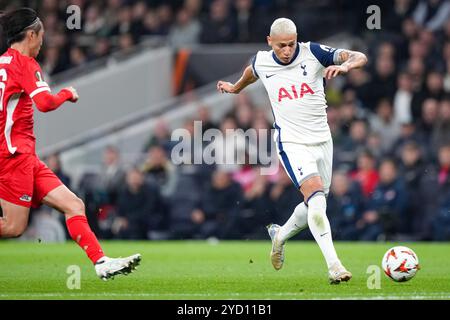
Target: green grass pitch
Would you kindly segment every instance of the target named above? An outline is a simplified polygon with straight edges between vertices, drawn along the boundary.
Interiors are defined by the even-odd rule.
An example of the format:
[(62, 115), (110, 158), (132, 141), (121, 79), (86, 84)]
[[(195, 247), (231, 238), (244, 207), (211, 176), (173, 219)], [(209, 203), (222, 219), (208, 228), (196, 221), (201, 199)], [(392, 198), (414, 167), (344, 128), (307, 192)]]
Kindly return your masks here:
[[(212, 244), (205, 241), (143, 242), (102, 242), (105, 252), (111, 256), (125, 256), (140, 252), (144, 258), (138, 270), (128, 276), (116, 277), (113, 281), (104, 282), (97, 278), (90, 262), (76, 245), (70, 241), (65, 244), (27, 243), (15, 241), (1, 241), (0, 246), (0, 299), (157, 299), (161, 300), (210, 299), (356, 299), (450, 299), (450, 243), (356, 243), (338, 242), (335, 246), (342, 261), (353, 274), (353, 278), (350, 282), (337, 285), (329, 285), (324, 261), (318, 247), (314, 242), (292, 241), (287, 244), (285, 266), (279, 271), (274, 271), (269, 260), (270, 241), (235, 241)], [(417, 253), (422, 268), (412, 280), (404, 283), (395, 283), (381, 273), (380, 289), (369, 289), (367, 285), (368, 279), (373, 273), (366, 273), (370, 265), (380, 266), (382, 257), (386, 250), (395, 245), (406, 245)], [(69, 289), (66, 283), (75, 284), (73, 274), (67, 272), (70, 265), (80, 266), (80, 289)]]

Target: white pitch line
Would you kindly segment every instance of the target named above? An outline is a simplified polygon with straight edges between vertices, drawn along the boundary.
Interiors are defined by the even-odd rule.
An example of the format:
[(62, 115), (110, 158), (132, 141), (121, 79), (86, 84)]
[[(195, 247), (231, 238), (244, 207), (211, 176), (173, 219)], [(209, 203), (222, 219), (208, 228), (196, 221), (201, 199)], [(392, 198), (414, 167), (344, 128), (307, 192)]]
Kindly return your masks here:
[(424, 299), (428, 298), (443, 299), (450, 299), (450, 292), (422, 293), (414, 293), (414, 295), (378, 295), (372, 296), (365, 294), (351, 294), (338, 296), (337, 298), (335, 293), (254, 293), (134, 293), (85, 293), (79, 292), (77, 293), (20, 293), (0, 294), (0, 298), (17, 297), (31, 298), (36, 297), (40, 298), (63, 297), (201, 297), (222, 297), (226, 296), (239, 297), (253, 296), (270, 297), (276, 296), (281, 297), (291, 297), (308, 298), (308, 296), (317, 297), (317, 296), (328, 297), (332, 297), (333, 300), (338, 299), (369, 299), (373, 300), (388, 299)]

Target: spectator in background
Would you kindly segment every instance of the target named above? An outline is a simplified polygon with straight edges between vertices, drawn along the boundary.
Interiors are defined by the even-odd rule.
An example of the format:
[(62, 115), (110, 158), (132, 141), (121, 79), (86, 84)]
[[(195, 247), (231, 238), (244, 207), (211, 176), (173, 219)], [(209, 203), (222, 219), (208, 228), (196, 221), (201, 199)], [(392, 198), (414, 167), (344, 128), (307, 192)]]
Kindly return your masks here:
[(129, 33), (124, 33), (120, 35), (119, 34), (118, 43), (118, 50), (121, 51), (122, 54), (129, 54), (133, 52), (133, 50), (135, 43), (133, 37), (133, 35)]
[(333, 173), (332, 181), (329, 198), (328, 197), (327, 214), (334, 231), (333, 238), (344, 240), (358, 240), (358, 231), (356, 227), (356, 223), (364, 209), (364, 199), (359, 184), (350, 180), (345, 172), (338, 172)]
[(69, 66), (70, 68), (74, 68), (82, 66), (87, 62), (87, 58), (85, 53), (82, 48), (78, 47), (72, 47), (70, 51), (70, 55)]
[(423, 61), (419, 58), (412, 58), (408, 60), (406, 70), (410, 76), (412, 81), (412, 85), (414, 94), (411, 102), (411, 106), (414, 120), (420, 117), (420, 113), (422, 100), (422, 96), (421, 91), (423, 90), (425, 75), (425, 66)]
[(358, 119), (351, 122), (349, 136), (343, 138), (341, 143), (337, 146), (335, 154), (336, 161), (336, 165), (339, 167), (345, 166), (348, 169), (353, 169), (354, 164), (356, 159), (356, 155), (361, 151), (366, 149), (367, 137), (368, 134), (367, 129), (367, 121), (360, 119)]
[(257, 144), (248, 144), (248, 151), (250, 155), (257, 159), (257, 163), (264, 166), (271, 165), (267, 162), (274, 160), (269, 160), (272, 154), (271, 149), (272, 151), (274, 147), (273, 132), (272, 133), (273, 128), (268, 121), (267, 118), (262, 109), (257, 109), (255, 112), (251, 127), (256, 130), (257, 138)]
[(54, 154), (49, 155), (45, 161), (45, 162), (51, 171), (52, 170), (61, 181), (64, 185), (66, 185), (70, 190), (71, 188), (71, 180), (70, 176), (67, 175), (62, 168), (61, 162), (60, 159), (59, 154), (56, 153)]
[(254, 117), (255, 108), (249, 95), (245, 93), (237, 95), (234, 99), (234, 104), (232, 112), (230, 113), (235, 119), (237, 123), (237, 126), (245, 131), (250, 128)]
[(381, 97), (385, 97), (392, 98), (395, 93), (396, 84), (395, 71), (395, 67), (394, 58), (387, 56), (380, 56), (376, 58), (375, 65), (375, 69), (372, 74), (372, 78), (368, 86), (370, 89), (369, 94), (369, 98), (367, 101), (367, 106), (371, 111), (375, 111), (376, 103)]
[(200, 42), (205, 44), (212, 43), (230, 43), (235, 41), (236, 37), (236, 33), (235, 22), (230, 14), (230, 10), (228, 1), (222, 0), (212, 0), (210, 7), (209, 15), (206, 19), (202, 21), (202, 29), (200, 37)]
[(408, 0), (395, 0), (392, 10), (388, 12), (385, 22), (385, 28), (390, 31), (396, 33), (401, 33), (403, 21), (407, 18), (411, 16), (412, 13), (415, 8), (412, 5), (414, 1)]
[[(369, 222), (369, 224), (380, 223), (387, 238), (391, 239), (399, 233), (404, 233), (409, 231), (409, 220), (406, 214), (408, 194), (404, 183), (400, 178), (398, 174), (397, 167), (394, 160), (390, 159), (386, 159), (381, 162), (379, 169), (379, 183), (368, 202), (368, 212), (364, 213), (362, 221)], [(371, 230), (369, 234), (363, 232), (363, 238), (375, 240), (380, 235)]]
[(141, 170), (145, 177), (146, 182), (153, 184), (158, 185), (161, 191), (161, 195), (166, 199), (170, 197), (175, 191), (176, 181), (177, 179), (176, 170), (173, 164), (168, 158), (163, 146), (155, 145), (150, 147), (147, 153), (147, 157), (141, 167)]
[(110, 31), (109, 37), (110, 36), (117, 37), (124, 34), (131, 34), (133, 31), (137, 31), (132, 29), (132, 10), (130, 6), (126, 5), (127, 6), (122, 6), (118, 12), (117, 21)]
[(65, 227), (60, 218), (60, 214), (53, 209), (47, 206), (43, 206), (38, 209), (34, 210), (33, 213), (30, 225), (25, 232), (20, 238), (26, 240), (35, 240), (46, 243), (57, 242), (61, 243), (65, 242), (67, 238), (66, 233)]
[(237, 171), (233, 171), (232, 176), (232, 180), (236, 182), (240, 185), (244, 192), (244, 193), (251, 189), (254, 182), (255, 181), (257, 172), (254, 169), (254, 167), (255, 163), (250, 163), (250, 158), (248, 152), (245, 152), (245, 161), (242, 165)]
[[(270, 198), (273, 203), (274, 213), (274, 221), (279, 221), (283, 223), (289, 219), (298, 203), (302, 201), (302, 195), (299, 195), (298, 190), (293, 186), (292, 182), (287, 174), (280, 164), (278, 171), (278, 177), (270, 191)], [(300, 235), (297, 236), (297, 239), (313, 239), (310, 232), (302, 232), (301, 233), (299, 229)]]
[(177, 177), (176, 192), (170, 198), (168, 202), (170, 217), (170, 227), (171, 237), (175, 239), (186, 239), (193, 238), (196, 234), (199, 227), (199, 220), (194, 212), (198, 209), (206, 190), (210, 184), (211, 178), (211, 167), (204, 165), (195, 165), (186, 163), (177, 166)]
[(407, 204), (407, 213), (408, 211), (407, 222), (411, 228), (411, 232), (415, 237), (419, 237), (420, 230), (421, 230), (424, 217), (424, 213), (422, 205), (423, 201), (423, 197), (418, 186), (422, 185), (422, 177), (425, 171), (426, 164), (423, 158), (421, 150), (418, 144), (412, 140), (404, 144), (401, 148), (401, 152), (399, 171), (399, 176), (403, 177), (405, 184), (409, 200)]
[(44, 58), (42, 66), (42, 70), (47, 74), (51, 76), (64, 70), (66, 66), (66, 65), (63, 60), (63, 57), (61, 57), (59, 48), (55, 46), (50, 46), (46, 48), (45, 47), (44, 55), (43, 53)]
[(400, 135), (398, 139), (397, 139), (392, 148), (388, 153), (395, 158), (400, 159), (402, 150), (405, 145), (411, 143), (409, 142), (414, 142), (415, 144), (420, 145), (424, 154), (428, 154), (431, 146), (426, 145), (425, 141), (423, 136), (418, 132), (414, 123), (401, 123)]
[(198, 225), (198, 236), (203, 239), (213, 237), (221, 239), (239, 239), (241, 235), (237, 224), (243, 200), (242, 195), (242, 190), (238, 184), (232, 181), (229, 172), (218, 170), (213, 173), (211, 183), (203, 196), (200, 204), (198, 208), (194, 210), (191, 216), (192, 220)]
[(162, 118), (158, 118), (153, 129), (152, 134), (144, 146), (144, 150), (146, 151), (154, 146), (162, 146), (168, 156), (171, 152), (173, 147), (176, 142), (171, 142), (171, 134), (168, 126), (166, 121)]
[(134, 2), (133, 6), (132, 6), (131, 31), (134, 35), (134, 38), (135, 42), (139, 42), (141, 39), (142, 34), (143, 30), (143, 22), (145, 15), (148, 10), (147, 4), (146, 1), (139, 0), (139, 1)]
[(253, 168), (255, 178), (252, 184), (244, 193), (244, 201), (238, 223), (241, 232), (245, 238), (256, 239), (265, 239), (267, 234), (265, 226), (275, 219), (274, 215), (275, 211), (274, 204), (271, 200), (270, 195), (272, 185), (267, 175), (261, 174), (259, 166)]
[(397, 90), (394, 96), (393, 104), (394, 106), (394, 121), (398, 123), (409, 123), (413, 121), (412, 115), (411, 104), (413, 96), (413, 85), (411, 77), (407, 72), (403, 72), (398, 75), (397, 80)]
[(164, 34), (164, 31), (159, 17), (155, 11), (156, 10), (149, 10), (145, 15), (143, 19), (143, 23), (141, 32), (143, 37), (144, 36), (159, 36)]
[(65, 29), (65, 25), (59, 18), (57, 12), (52, 11), (44, 12), (45, 16), (41, 19), (44, 25), (45, 34), (44, 32), (44, 43), (47, 43), (58, 48), (63, 48), (67, 40), (64, 33)]
[(419, 25), (431, 31), (436, 31), (442, 28), (444, 24), (450, 16), (450, 3), (445, 0), (421, 0), (418, 4), (413, 13), (414, 21)]
[(92, 52), (89, 58), (91, 60), (93, 60), (103, 58), (109, 56), (111, 52), (111, 44), (107, 37), (102, 37), (97, 39)]
[(118, 194), (117, 209), (117, 214), (112, 226), (112, 232), (116, 238), (127, 239), (147, 239), (148, 233), (152, 230), (162, 229), (165, 216), (161, 205), (161, 201), (158, 186), (146, 183), (143, 175), (138, 168), (131, 168), (126, 175), (126, 186), (120, 190)]
[(419, 122), (418, 129), (421, 135), (425, 137), (425, 141), (426, 145), (431, 145), (431, 136), (434, 129), (435, 124), (437, 123), (437, 119), (439, 110), (439, 105), (437, 100), (430, 98), (424, 101), (422, 105), (422, 114), (421, 118)]
[(400, 134), (400, 123), (396, 122), (393, 112), (392, 104), (390, 99), (386, 98), (381, 98), (377, 104), (376, 111), (376, 115), (370, 116), (370, 126), (373, 131), (378, 133), (380, 137), (383, 142), (382, 146), (384, 152), (389, 151), (395, 142), (398, 138)]
[(201, 26), (199, 21), (193, 17), (191, 12), (185, 8), (181, 8), (176, 15), (176, 22), (171, 28), (168, 35), (168, 41), (171, 46), (175, 48), (189, 47), (198, 43), (201, 30)]
[(450, 41), (447, 41), (444, 47), (444, 55), (443, 53), (444, 67), (446, 72), (444, 76), (443, 85), (444, 89), (447, 94), (450, 93)]
[(350, 129), (352, 125), (355, 120), (361, 120), (358, 113), (358, 106), (357, 106), (355, 101), (353, 100), (345, 100), (339, 107), (339, 117), (340, 121), (339, 121), (341, 128), (341, 132), (343, 136), (348, 136), (350, 133)]
[(204, 134), (206, 130), (217, 128), (217, 124), (211, 119), (210, 111), (208, 107), (204, 105), (202, 105), (198, 107), (197, 112), (197, 116), (198, 114), (196, 121), (201, 121), (202, 129), (202, 133)]
[(255, 5), (255, 1), (251, 0), (235, 0), (234, 2), (235, 16), (237, 37), (237, 41), (243, 43), (258, 43), (267, 36), (264, 31), (264, 27), (268, 22), (266, 11), (262, 9), (258, 9)]
[(105, 28), (108, 32), (108, 34), (110, 34), (112, 29), (117, 25), (118, 21), (119, 12), (121, 9), (122, 4), (123, 0), (107, 0), (106, 6), (102, 8), (103, 15), (105, 20)]
[(357, 169), (350, 174), (351, 178), (358, 183), (361, 187), (362, 195), (367, 199), (371, 197), (377, 185), (378, 185), (379, 177), (378, 173), (376, 169), (376, 161), (373, 155), (369, 151), (365, 150), (360, 152), (357, 158)]
[(433, 130), (432, 137), (432, 149), (434, 153), (437, 153), (441, 146), (446, 145), (450, 143), (450, 96), (449, 98), (442, 100), (439, 107), (438, 120), (436, 121), (436, 125)]
[(394, 63), (395, 62), (397, 61), (396, 56), (396, 49), (393, 43), (389, 42), (386, 41), (379, 44), (377, 48), (377, 52), (376, 54), (377, 58), (382, 58), (393, 59)]
[(157, 7), (156, 11), (159, 18), (161, 31), (163, 35), (167, 35), (169, 33), (170, 27), (175, 19), (173, 18), (173, 14), (171, 6), (164, 1)]
[(366, 70), (362, 69), (355, 69), (354, 72), (349, 73), (347, 77), (347, 82), (342, 90), (354, 90), (356, 97), (361, 105), (366, 108), (369, 108), (371, 96), (370, 89), (371, 91), (370, 82), (370, 74)]
[(239, 170), (245, 162), (246, 146), (246, 140), (242, 130), (235, 130), (239, 128), (235, 119), (232, 115), (227, 115), (222, 121), (220, 128), (222, 135), (219, 136), (210, 143), (208, 147), (215, 151), (215, 155), (217, 160), (217, 166), (223, 170), (227, 170), (229, 172)]
[(373, 155), (375, 159), (380, 159), (386, 154), (383, 150), (383, 142), (379, 133), (375, 132), (370, 132), (367, 138), (367, 150)]
[(426, 79), (426, 88), (425, 93), (426, 97), (431, 98), (433, 98), (439, 101), (444, 98), (445, 94), (444, 88), (443, 85), (443, 76), (440, 72), (435, 70), (428, 73)]
[(424, 44), (420, 39), (414, 39), (416, 40), (412, 40), (409, 44), (408, 50), (410, 59), (419, 59), (424, 62), (427, 67), (429, 67), (428, 63), (427, 58), (429, 55), (430, 48), (427, 48)]
[(100, 13), (100, 9), (98, 5), (93, 4), (88, 7), (84, 16), (85, 18), (83, 22), (84, 24), (82, 30), (84, 34), (94, 37), (92, 39), (92, 43), (95, 42), (95, 36), (107, 36), (106, 21), (104, 14)]
[(450, 164), (450, 144), (447, 144), (440, 147), (438, 155), (439, 161), (439, 168), (437, 174), (437, 192), (434, 197), (434, 201), (436, 202), (436, 215), (433, 220), (433, 239), (439, 241), (446, 241), (450, 240)]
[(425, 87), (421, 90), (415, 92), (412, 103), (413, 110), (413, 114), (416, 120), (420, 115), (420, 109), (417, 108), (423, 108), (423, 104), (424, 104), (426, 100), (433, 99), (437, 102), (443, 98), (445, 94), (443, 87), (443, 76), (438, 72), (432, 71), (427, 74), (425, 84), (424, 82)]
[(123, 185), (125, 176), (125, 171), (120, 161), (120, 155), (119, 151), (116, 147), (112, 146), (107, 146), (104, 151), (103, 156), (103, 166), (102, 171), (100, 177), (100, 186), (106, 193), (108, 201), (108, 204), (115, 205), (117, 202), (118, 193), (120, 189)]

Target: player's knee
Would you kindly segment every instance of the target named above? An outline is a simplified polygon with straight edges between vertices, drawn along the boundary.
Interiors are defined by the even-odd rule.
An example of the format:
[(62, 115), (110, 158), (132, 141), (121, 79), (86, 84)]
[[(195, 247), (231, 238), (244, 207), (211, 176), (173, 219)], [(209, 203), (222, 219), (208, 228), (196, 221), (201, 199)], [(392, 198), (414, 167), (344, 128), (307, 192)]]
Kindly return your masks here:
[(304, 182), (301, 187), (301, 191), (303, 195), (305, 200), (307, 201), (315, 192), (324, 190), (324, 187), (322, 181), (320, 177), (314, 177)]
[(20, 225), (15, 225), (11, 227), (8, 233), (8, 237), (12, 238), (16, 238), (21, 236), (25, 231), (26, 230), (26, 226)]
[(325, 195), (323, 187), (321, 183), (319, 183), (309, 187), (308, 189), (302, 190), (303, 195), (305, 200), (305, 203), (308, 204), (311, 199), (319, 195)]
[(82, 199), (78, 198), (79, 197), (74, 197), (72, 201), (71, 200), (70, 205), (66, 213), (72, 216), (77, 215), (85, 215), (85, 205)]

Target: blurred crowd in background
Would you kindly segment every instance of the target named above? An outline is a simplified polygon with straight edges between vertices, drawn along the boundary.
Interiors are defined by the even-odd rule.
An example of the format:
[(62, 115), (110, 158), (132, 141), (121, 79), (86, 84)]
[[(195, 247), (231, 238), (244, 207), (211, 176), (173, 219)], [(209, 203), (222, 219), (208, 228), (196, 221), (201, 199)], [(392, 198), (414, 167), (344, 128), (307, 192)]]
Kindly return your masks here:
[[(385, 1), (380, 3), (382, 17), (380, 30), (367, 30), (365, 20), (368, 1), (330, 1), (225, 0), (133, 1), (114, 0), (96, 1), (69, 1), (83, 8), (82, 30), (71, 31), (64, 27), (67, 1), (44, 0), (38, 8), (46, 29), (46, 45), (40, 56), (42, 68), (51, 75), (107, 55), (116, 50), (126, 50), (149, 36), (163, 36), (174, 47), (204, 43), (263, 42), (273, 19), (281, 16), (292, 17), (299, 29), (299, 41), (316, 40), (340, 31), (350, 33), (367, 45), (368, 67), (327, 82), (328, 118), (334, 141), (334, 171), (327, 211), (336, 240), (450, 240), (450, 2), (442, 0), (407, 0)], [(260, 166), (243, 164), (226, 170), (206, 165), (173, 165), (169, 154), (174, 145), (170, 138), (172, 128), (161, 117), (146, 146), (143, 159), (131, 168), (125, 165), (120, 153), (113, 145), (105, 149), (102, 174), (85, 174), (79, 185), (71, 185), (69, 168), (61, 168), (57, 154), (48, 158), (48, 165), (85, 200), (90, 223), (99, 237), (123, 239), (267, 239), (265, 226), (272, 222), (283, 225), (302, 198), (282, 169), (272, 176), (260, 175)], [(270, 106), (257, 106), (245, 92), (235, 98), (234, 110), (217, 123), (210, 120), (207, 107), (200, 106), (197, 119), (186, 119), (185, 128), (192, 131), (194, 120), (202, 120), (204, 130), (215, 127), (223, 131), (232, 128), (271, 129)], [(45, 208), (40, 212), (42, 225), (36, 225), (29, 232), (36, 235), (44, 224), (47, 238), (53, 238), (49, 230), (53, 225), (56, 239), (65, 232), (44, 217), (52, 215)], [(308, 231), (303, 231), (296, 239), (313, 239)]]

